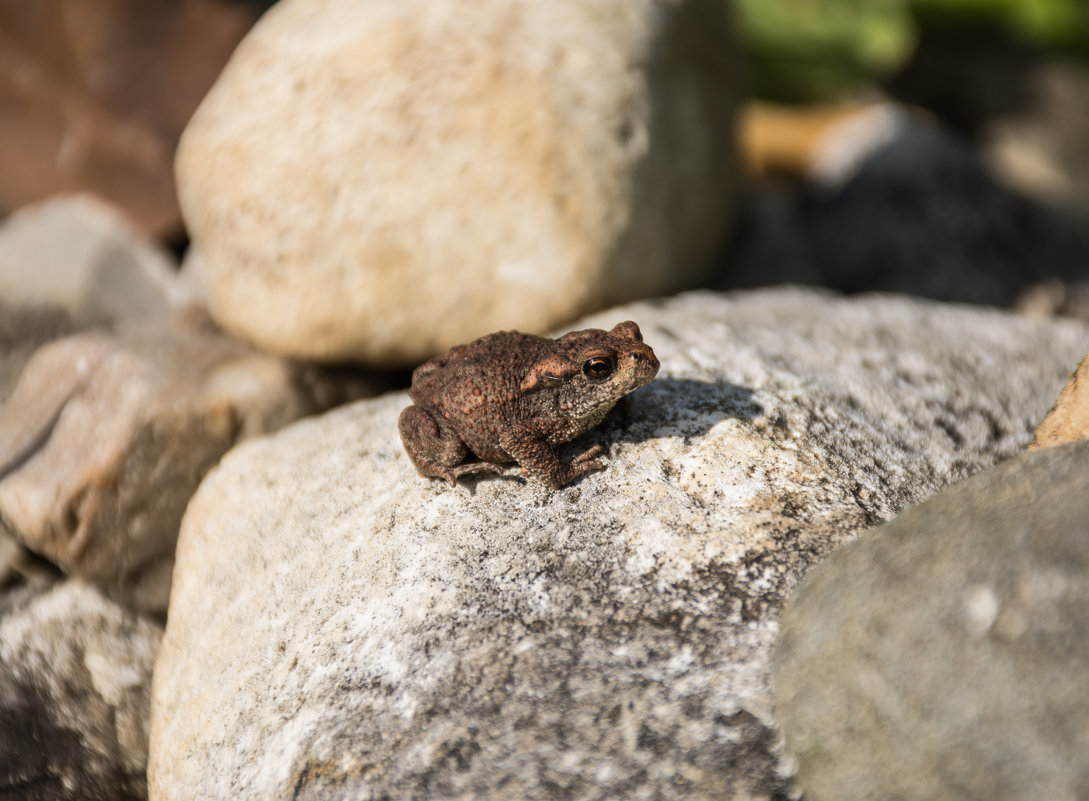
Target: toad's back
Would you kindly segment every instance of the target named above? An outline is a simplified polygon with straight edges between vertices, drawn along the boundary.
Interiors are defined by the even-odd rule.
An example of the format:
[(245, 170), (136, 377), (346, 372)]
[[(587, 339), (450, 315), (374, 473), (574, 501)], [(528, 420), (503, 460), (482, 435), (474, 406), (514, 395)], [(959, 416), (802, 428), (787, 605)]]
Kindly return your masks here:
[(516, 400), (524, 377), (532, 365), (550, 352), (552, 341), (542, 337), (506, 330), (483, 337), (468, 344), (455, 347), (446, 353), (423, 364), (414, 371), (409, 396), (418, 405), (444, 414), (445, 419), (465, 418), (485, 406), (497, 408)]

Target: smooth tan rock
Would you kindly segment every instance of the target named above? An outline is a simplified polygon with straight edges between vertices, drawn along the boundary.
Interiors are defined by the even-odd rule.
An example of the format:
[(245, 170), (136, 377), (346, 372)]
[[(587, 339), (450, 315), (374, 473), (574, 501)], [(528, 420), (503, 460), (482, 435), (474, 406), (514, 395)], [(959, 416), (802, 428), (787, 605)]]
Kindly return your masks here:
[(956, 480), (1020, 452), (1089, 332), (1089, 326), (891, 298), (844, 300), (816, 292), (782, 291), (725, 296), (705, 293), (625, 306), (573, 324), (606, 328), (625, 319), (637, 320), (663, 371), (571, 449), (604, 444), (608, 467), (554, 493), (509, 474), (456, 487), (418, 476), (398, 439), (397, 418), (409, 399), (399, 392), (307, 420), (233, 450), (200, 487), (185, 516), (164, 645), (155, 669), (149, 783), (153, 801), (217, 799), (587, 799), (769, 800), (789, 797), (788, 766), (779, 748), (767, 675), (783, 597), (808, 567), (864, 529)]
[(363, 3), (352, 0), (283, 0), (249, 34), (191, 122), (180, 145), (176, 168), (183, 211), (194, 241), (204, 254), (211, 313), (225, 329), (264, 348), (292, 356), (407, 366), (482, 334), (505, 328), (542, 332), (593, 308), (690, 286), (705, 277), (725, 238), (737, 190), (732, 121), (738, 87), (725, 3), (720, 0), (475, 0), (415, 0)]
[(1029, 450), (1049, 447), (1083, 439), (1089, 439), (1089, 352), (1078, 365), (1053, 406), (1037, 429)]

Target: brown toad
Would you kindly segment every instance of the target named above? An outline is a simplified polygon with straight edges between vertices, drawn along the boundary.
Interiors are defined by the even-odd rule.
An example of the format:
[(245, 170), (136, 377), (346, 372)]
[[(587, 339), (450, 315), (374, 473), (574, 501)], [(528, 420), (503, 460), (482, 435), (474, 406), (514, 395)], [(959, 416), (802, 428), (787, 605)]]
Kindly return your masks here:
[[(409, 394), (415, 405), (407, 407), (400, 416), (399, 431), (405, 448), (421, 475), (445, 478), (452, 486), (464, 474), (501, 472), (503, 463), (518, 462), (526, 473), (556, 489), (603, 465), (597, 458), (604, 450), (597, 444), (565, 464), (554, 454), (552, 446), (572, 440), (600, 423), (621, 397), (654, 379), (660, 365), (651, 348), (643, 343), (638, 324), (627, 320), (609, 331), (590, 329), (570, 332), (555, 340), (512, 331), (491, 334), (453, 349), (415, 369)], [(464, 462), (470, 453), (481, 461)]]

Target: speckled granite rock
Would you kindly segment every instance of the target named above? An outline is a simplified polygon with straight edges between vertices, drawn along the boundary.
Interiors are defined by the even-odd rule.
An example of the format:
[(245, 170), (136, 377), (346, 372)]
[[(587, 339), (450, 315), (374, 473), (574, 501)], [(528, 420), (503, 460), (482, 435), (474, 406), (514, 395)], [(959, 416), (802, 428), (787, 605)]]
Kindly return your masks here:
[(1089, 604), (1089, 443), (1081, 442), (1027, 454), (951, 488), (839, 552), (811, 573), (784, 613), (775, 677), (777, 714), (800, 765), (799, 782), (808, 800), (831, 801), (982, 799), (1018, 801), (1083, 799), (1089, 783), (1089, 617), (1084, 613)]
[(155, 676), (149, 781), (152, 799), (533, 799), (572, 798), (781, 799), (790, 785), (771, 711), (768, 671), (782, 599), (806, 568), (857, 533), (949, 483), (1021, 451), (1089, 336), (1086, 325), (879, 297), (847, 301), (817, 292), (779, 291), (726, 296), (702, 293), (623, 307), (576, 323), (604, 327), (633, 318), (662, 362), (662, 373), (574, 448), (596, 440), (608, 446), (609, 467), (553, 493), (510, 475), (455, 488), (417, 476), (399, 442), (395, 420), (408, 399), (401, 392), (308, 420), (231, 452), (202, 485), (185, 515), (167, 629)]
[(19, 801), (83, 801), (87, 799), (137, 800), (146, 797), (146, 767), (148, 732), (148, 711), (152, 664), (161, 639), (161, 625), (142, 619), (105, 599), (96, 589), (73, 580), (46, 590), (21, 590), (0, 595), (0, 794)]
[(351, 0), (282, 0), (252, 29), (190, 123), (178, 149), (178, 185), (187, 226), (205, 261), (210, 308), (225, 330), (285, 356), (408, 366), (489, 331), (515, 327), (540, 333), (589, 310), (693, 286), (707, 276), (727, 234), (738, 187), (732, 121), (740, 85), (733, 62), (736, 52), (722, 0), (516, 0), (408, 0), (366, 4)]

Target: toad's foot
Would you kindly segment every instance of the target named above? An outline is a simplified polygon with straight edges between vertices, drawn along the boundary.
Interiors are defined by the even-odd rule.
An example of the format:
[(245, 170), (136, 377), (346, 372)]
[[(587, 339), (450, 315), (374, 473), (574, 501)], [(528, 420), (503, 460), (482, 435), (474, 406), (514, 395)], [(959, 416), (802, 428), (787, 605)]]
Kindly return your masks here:
[(504, 472), (504, 466), (499, 464), (488, 462), (471, 462), (448, 468), (441, 468), (440, 477), (446, 479), (451, 486), (456, 486), (459, 478), (466, 475), (479, 474), (500, 474)]
[[(590, 460), (594, 460), (599, 456), (605, 453), (605, 449), (601, 444), (597, 444), (573, 458), (570, 464), (573, 466), (582, 464)], [(598, 462), (599, 466), (602, 463)]]

